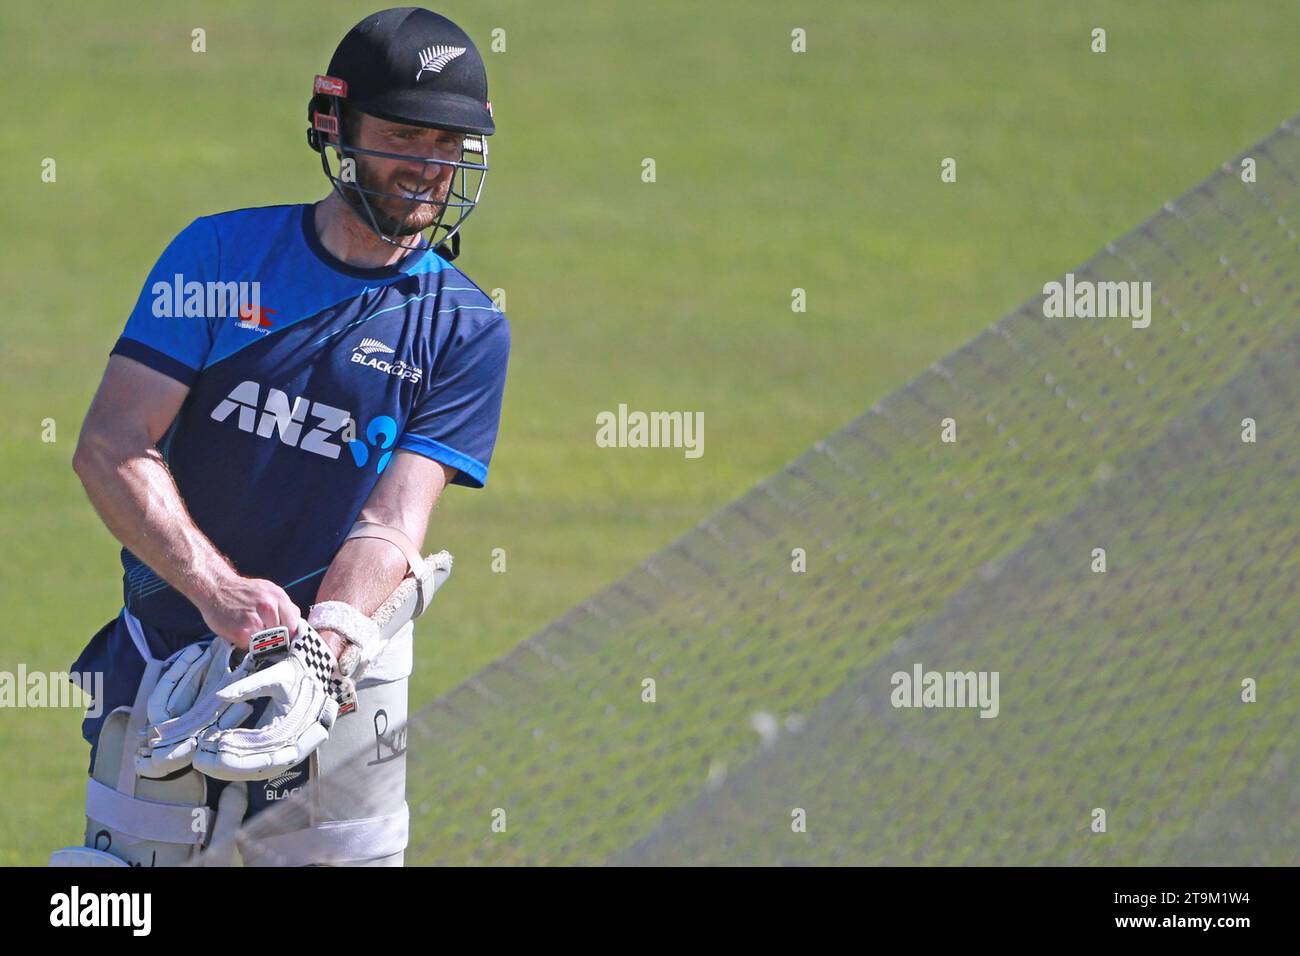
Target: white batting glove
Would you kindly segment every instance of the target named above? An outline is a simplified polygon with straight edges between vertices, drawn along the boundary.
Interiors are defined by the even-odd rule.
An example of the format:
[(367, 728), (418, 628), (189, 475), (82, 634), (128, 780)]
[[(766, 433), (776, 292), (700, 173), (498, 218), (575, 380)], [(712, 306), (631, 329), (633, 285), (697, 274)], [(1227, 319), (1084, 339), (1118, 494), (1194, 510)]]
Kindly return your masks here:
[(335, 718), (356, 709), (355, 687), (350, 679), (339, 677), (333, 652), (314, 629), (304, 621), (297, 637), (291, 641), (287, 627), (271, 628), (254, 635), (249, 645), (254, 672), (215, 692), (218, 698), (231, 706), (269, 697), (269, 702), (256, 724), (247, 728), (211, 726), (201, 738), (193, 760), (195, 768), (216, 779), (233, 780), (268, 779), (301, 763), (327, 739)]
[(145, 778), (162, 778), (191, 764), (199, 739), (210, 727), (234, 727), (248, 718), (254, 709), (248, 703), (231, 704), (217, 697), (217, 691), (252, 673), (251, 663), (246, 656), (238, 665), (232, 666), (234, 647), (218, 636), (207, 643), (194, 643), (172, 657), (147, 700), (146, 712), (149, 723), (137, 748), (135, 759), (136, 771)]

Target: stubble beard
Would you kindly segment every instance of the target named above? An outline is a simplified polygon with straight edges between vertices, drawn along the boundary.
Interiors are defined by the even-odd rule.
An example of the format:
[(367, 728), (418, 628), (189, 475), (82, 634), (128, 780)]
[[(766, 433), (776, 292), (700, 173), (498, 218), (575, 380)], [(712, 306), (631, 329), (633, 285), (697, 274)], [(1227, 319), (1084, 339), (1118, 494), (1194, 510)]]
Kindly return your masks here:
[[(410, 200), (374, 195), (377, 191), (400, 197), (402, 191), (395, 183), (397, 175), (384, 182), (380, 181), (362, 159), (358, 159), (356, 167), (356, 185), (372, 191), (364, 194), (347, 183), (342, 190), (344, 199), (362, 221), (369, 225), (373, 216), (375, 226), (386, 235), (408, 237), (422, 232), (438, 222), (444, 210), (451, 181), (439, 181), (434, 187), (434, 193), (428, 200)], [(389, 208), (400, 210), (395, 215)]]

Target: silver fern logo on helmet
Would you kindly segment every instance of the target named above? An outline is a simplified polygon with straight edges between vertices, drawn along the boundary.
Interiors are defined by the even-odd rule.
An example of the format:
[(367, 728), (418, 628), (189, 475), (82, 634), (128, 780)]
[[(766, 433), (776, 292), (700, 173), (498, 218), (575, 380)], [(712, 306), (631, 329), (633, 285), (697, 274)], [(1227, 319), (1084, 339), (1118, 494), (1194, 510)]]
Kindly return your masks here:
[(426, 48), (419, 53), (420, 67), (415, 80), (419, 81), (424, 72), (440, 73), (451, 61), (465, 53), (467, 48), (447, 45), (434, 45)]

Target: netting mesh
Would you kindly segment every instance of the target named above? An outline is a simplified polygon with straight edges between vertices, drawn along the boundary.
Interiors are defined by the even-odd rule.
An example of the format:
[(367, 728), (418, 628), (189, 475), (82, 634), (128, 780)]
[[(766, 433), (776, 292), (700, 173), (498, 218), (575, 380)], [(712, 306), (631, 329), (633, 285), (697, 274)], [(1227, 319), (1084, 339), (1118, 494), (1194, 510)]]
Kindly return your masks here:
[[(1126, 318), (1045, 318), (1040, 295), (615, 584), (411, 717), (408, 739), (409, 864), (701, 863), (1094, 864), (1300, 863), (1298, 580), (1300, 576), (1300, 292), (1297, 288), (1300, 136), (1287, 124), (1245, 154), (1257, 161), (1257, 182), (1244, 184), (1235, 160), (1074, 272), (1077, 280), (1152, 282), (1152, 325), (1138, 330)], [(919, 664), (933, 670), (999, 672), (1000, 713), (985, 720), (973, 709), (895, 709), (891, 675)], [(941, 441), (942, 420), (954, 421), (957, 441)], [(1245, 680), (1257, 682), (1257, 701), (1242, 701)], [(1254, 420), (1258, 440), (1243, 441), (1244, 419)], [(1105, 811), (1106, 832), (1093, 832), (1097, 808)], [(1095, 571), (1096, 549), (1105, 548), (1106, 571)]]

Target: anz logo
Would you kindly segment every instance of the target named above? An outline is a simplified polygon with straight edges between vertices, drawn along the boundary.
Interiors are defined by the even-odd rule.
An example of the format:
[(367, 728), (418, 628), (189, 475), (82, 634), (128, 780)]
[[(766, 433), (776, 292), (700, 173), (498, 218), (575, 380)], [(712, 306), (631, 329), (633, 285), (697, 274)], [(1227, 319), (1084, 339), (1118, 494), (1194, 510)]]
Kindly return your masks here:
[(390, 416), (377, 416), (366, 425), (364, 442), (356, 440), (356, 429), (351, 412), (301, 397), (291, 398), (281, 390), (268, 388), (263, 401), (260, 385), (252, 381), (244, 381), (235, 387), (212, 411), (211, 419), (223, 423), (237, 411), (236, 424), (239, 430), (263, 438), (277, 437), (284, 444), (331, 459), (339, 459), (346, 444), (356, 467), (366, 467), (371, 459), (371, 445), (381, 453), (375, 460), (376, 473), (381, 473), (389, 463), (398, 434), (398, 423)]

